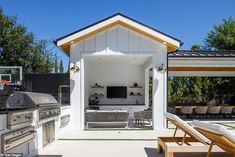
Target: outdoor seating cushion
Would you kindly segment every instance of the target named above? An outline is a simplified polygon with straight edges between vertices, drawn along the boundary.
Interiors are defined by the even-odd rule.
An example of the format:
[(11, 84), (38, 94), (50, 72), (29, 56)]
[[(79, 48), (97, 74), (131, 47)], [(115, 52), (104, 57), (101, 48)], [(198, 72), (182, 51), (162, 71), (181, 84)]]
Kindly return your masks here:
[(210, 114), (219, 114), (220, 112), (221, 106), (212, 106), (210, 107), (209, 107), (207, 112)]
[(235, 143), (235, 135), (230, 132), (224, 127), (219, 125), (213, 124), (211, 124), (203, 122), (196, 120), (195, 120), (192, 122), (193, 126), (194, 126), (200, 129), (211, 132), (217, 134), (222, 135), (234, 143)]
[(220, 110), (220, 113), (223, 114), (231, 114), (233, 109), (233, 107), (231, 106), (222, 106)]
[(194, 110), (196, 114), (206, 114), (207, 112), (208, 107), (206, 106), (200, 106), (194, 109)]
[(91, 122), (93, 123), (98, 122), (96, 123), (109, 122), (126, 122), (124, 123), (128, 122), (128, 118), (129, 114), (127, 111), (121, 110), (107, 111), (109, 110), (98, 110), (94, 111), (89, 111), (85, 112), (85, 122), (87, 123), (91, 123)]
[(191, 107), (182, 107), (180, 110), (182, 114), (192, 114), (193, 112), (193, 108)]
[(177, 116), (173, 114), (167, 112), (163, 114), (166, 115), (164, 116), (176, 122), (177, 124), (188, 132), (189, 132), (202, 141), (204, 141), (206, 143), (210, 143), (210, 140), (209, 140), (204, 136), (196, 130), (191, 126)]

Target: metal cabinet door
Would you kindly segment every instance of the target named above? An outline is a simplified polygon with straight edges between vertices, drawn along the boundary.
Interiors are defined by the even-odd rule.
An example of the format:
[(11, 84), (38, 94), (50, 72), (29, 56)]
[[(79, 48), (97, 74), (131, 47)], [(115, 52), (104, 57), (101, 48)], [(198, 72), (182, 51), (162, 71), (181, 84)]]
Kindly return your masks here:
[(55, 137), (55, 122), (53, 121), (49, 121), (51, 122), (48, 122), (44, 124), (43, 125), (43, 146), (45, 146), (49, 143), (53, 141), (54, 141)]
[(48, 144), (48, 133), (47, 132), (48, 128), (48, 124), (46, 123), (42, 125), (42, 129), (43, 139), (43, 147)]
[(49, 124), (50, 135), (48, 136), (50, 136), (49, 141), (51, 142), (55, 140), (55, 122), (53, 121), (52, 120)]

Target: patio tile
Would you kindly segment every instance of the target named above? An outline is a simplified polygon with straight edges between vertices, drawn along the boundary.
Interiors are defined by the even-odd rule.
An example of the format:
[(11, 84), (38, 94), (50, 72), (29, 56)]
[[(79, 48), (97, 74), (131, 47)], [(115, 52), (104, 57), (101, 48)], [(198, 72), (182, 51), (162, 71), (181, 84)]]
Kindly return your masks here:
[[(93, 156), (100, 157), (164, 157), (164, 153), (158, 154), (157, 152), (156, 145), (156, 141), (122, 141), (118, 140), (118, 141), (113, 140), (107, 141), (98, 141), (100, 140), (95, 141), (83, 140), (85, 141), (79, 140), (58, 140), (53, 143), (39, 152), (40, 156), (38, 157), (56, 157), (61, 155), (64, 157), (95, 157)], [(192, 157), (205, 157), (207, 153), (177, 153), (176, 152), (175, 157), (189, 156)], [(229, 157), (223, 153), (214, 153), (213, 152), (212, 157)], [(57, 154), (59, 155), (54, 155)], [(55, 156), (50, 156), (53, 155)]]

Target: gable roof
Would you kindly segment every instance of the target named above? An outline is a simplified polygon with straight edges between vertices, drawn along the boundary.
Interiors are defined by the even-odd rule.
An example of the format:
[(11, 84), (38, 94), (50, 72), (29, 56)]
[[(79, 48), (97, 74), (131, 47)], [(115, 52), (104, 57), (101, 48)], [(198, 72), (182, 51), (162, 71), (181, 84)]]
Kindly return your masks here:
[(57, 46), (68, 55), (69, 55), (70, 52), (69, 45), (73, 43), (73, 42), (77, 42), (82, 40), (95, 34), (109, 28), (119, 24), (124, 26), (139, 33), (149, 37), (159, 42), (166, 44), (169, 52), (173, 51), (180, 47), (183, 43), (180, 40), (173, 37), (153, 28), (133, 19), (122, 14), (118, 13), (113, 15), (95, 23), (83, 28), (71, 33), (59, 38), (54, 41), (55, 45)]
[(235, 50), (226, 50), (210, 51), (203, 51), (197, 50), (199, 51), (187, 50), (179, 50), (168, 54), (169, 57), (172, 58), (188, 58), (186, 57), (194, 58), (192, 57), (199, 58), (216, 58), (214, 57), (219, 58), (217, 57), (226, 58), (235, 58)]

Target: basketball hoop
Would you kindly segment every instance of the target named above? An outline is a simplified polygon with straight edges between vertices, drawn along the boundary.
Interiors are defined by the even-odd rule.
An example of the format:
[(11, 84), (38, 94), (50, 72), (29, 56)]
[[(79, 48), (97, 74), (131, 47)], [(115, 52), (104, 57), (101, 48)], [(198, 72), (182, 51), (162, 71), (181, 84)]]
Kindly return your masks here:
[(4, 80), (0, 80), (0, 90), (3, 90), (4, 89), (4, 85), (5, 85), (10, 81)]

